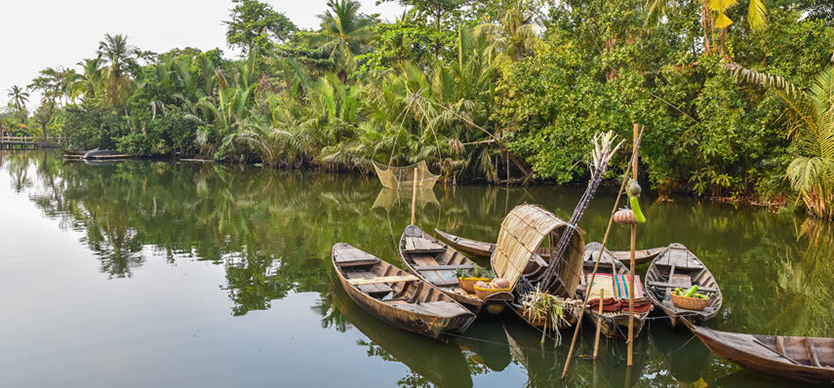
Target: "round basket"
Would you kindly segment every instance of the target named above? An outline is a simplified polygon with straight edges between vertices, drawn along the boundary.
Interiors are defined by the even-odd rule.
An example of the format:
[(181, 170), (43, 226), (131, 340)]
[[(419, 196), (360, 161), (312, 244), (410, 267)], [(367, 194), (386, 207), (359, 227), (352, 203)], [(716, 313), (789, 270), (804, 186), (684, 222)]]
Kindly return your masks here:
[(459, 277), (458, 280), (460, 287), (465, 291), (469, 293), (476, 293), (474, 286), (478, 281), (483, 281), (487, 283), (491, 282), (492, 278), (463, 277), (463, 278)]
[(486, 299), (490, 295), (494, 293), (501, 292), (511, 292), (513, 288), (495, 288), (497, 289), (489, 288), (482, 288), (477, 286), (473, 286), (475, 291), (476, 296), (480, 299)]
[(671, 294), (671, 299), (674, 305), (679, 308), (697, 311), (703, 310), (705, 308), (710, 305), (711, 298), (705, 299), (687, 297), (679, 295)]

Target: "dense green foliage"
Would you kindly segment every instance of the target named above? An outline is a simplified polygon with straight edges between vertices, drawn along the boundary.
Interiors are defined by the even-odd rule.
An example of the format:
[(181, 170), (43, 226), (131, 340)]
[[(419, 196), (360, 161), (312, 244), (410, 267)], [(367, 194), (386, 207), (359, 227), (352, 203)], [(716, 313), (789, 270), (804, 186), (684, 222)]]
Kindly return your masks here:
[[(67, 148), (104, 147), (141, 155), (195, 156), (219, 160), (261, 162), (269, 165), (369, 171), (371, 161), (399, 165), (425, 160), (448, 181), (528, 182), (531, 178), (565, 183), (581, 180), (586, 174), (582, 161), (595, 131), (614, 130), (627, 140), (636, 121), (647, 128), (641, 152), (644, 178), (663, 192), (686, 191), (702, 195), (778, 199), (788, 193), (807, 194), (809, 187), (830, 182), (830, 174), (808, 175), (816, 183), (797, 186), (795, 159), (819, 156), (827, 167), (833, 163), (830, 154), (809, 155), (807, 132), (796, 131), (792, 103), (776, 88), (763, 88), (740, 80), (730, 68), (736, 66), (797, 85), (810, 85), (830, 64), (834, 50), (834, 10), (827, 3), (813, 0), (717, 1), (569, 0), (550, 5), (534, 0), (471, 2), (460, 0), (398, 0), (407, 10), (394, 22), (381, 22), (377, 16), (364, 14), (355, 0), (330, 0), (317, 31), (298, 30), (283, 14), (256, 0), (234, 0), (227, 28), (228, 45), (244, 49), (245, 57), (230, 61), (218, 50), (203, 52), (189, 48), (158, 54), (139, 51), (121, 35), (107, 35), (100, 44), (97, 57), (79, 62), (77, 70), (46, 69), (32, 87), (42, 90), (45, 97), (33, 118), (44, 130), (61, 134)], [(26, 90), (12, 90), (5, 127), (27, 127)], [(834, 207), (829, 197), (825, 209)]]

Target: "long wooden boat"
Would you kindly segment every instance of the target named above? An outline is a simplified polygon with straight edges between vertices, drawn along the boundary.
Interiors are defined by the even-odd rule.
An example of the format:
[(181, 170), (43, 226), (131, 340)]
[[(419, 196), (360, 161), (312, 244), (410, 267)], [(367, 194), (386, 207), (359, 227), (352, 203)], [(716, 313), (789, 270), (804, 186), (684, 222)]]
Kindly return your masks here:
[[(715, 278), (702, 262), (682, 244), (673, 243), (660, 255), (652, 262), (645, 276), (647, 293), (653, 304), (662, 310), (671, 320), (673, 327), (679, 318), (685, 317), (693, 323), (697, 323), (714, 318), (718, 314), (723, 302), (723, 297)], [(710, 297), (710, 304), (702, 310), (698, 311), (676, 307), (671, 300), (671, 292), (678, 287), (687, 289), (694, 285), (699, 285), (699, 292)]]
[(492, 254), (495, 248), (495, 244), (471, 239), (454, 235), (435, 228), (434, 230), (439, 238), (444, 241), (457, 250), (469, 256), (488, 259)]
[(408, 225), (401, 237), (399, 248), (404, 265), (408, 271), (438, 288), (477, 314), (486, 304), (492, 314), (499, 312), (513, 296), (508, 292), (495, 293), (483, 300), (461, 288), (454, 272), (458, 269), (471, 269), (475, 266), (474, 262), (448, 245), (423, 232), (417, 225)]
[[(480, 258), (489, 258), (492, 254), (495, 248), (495, 244), (490, 243), (467, 238), (451, 234), (438, 229), (434, 229), (439, 238), (447, 243), (455, 249), (470, 256)], [(635, 251), (635, 262), (637, 266), (651, 261), (666, 249), (665, 247), (658, 247)], [(628, 263), (630, 259), (630, 251), (609, 251), (610, 254), (619, 260), (624, 263)], [(549, 249), (545, 248), (540, 248), (538, 254), (549, 261)]]
[[(627, 337), (629, 322), (629, 313), (626, 311), (615, 311), (599, 313), (598, 309), (585, 308), (585, 316), (592, 325), (596, 326), (597, 318), (601, 316), (601, 333), (609, 338), (619, 337), (623, 338)], [(603, 254), (597, 272), (599, 274), (607, 274), (612, 276), (619, 275), (628, 275), (629, 269), (621, 262), (614, 257), (607, 249)], [(592, 272), (601, 248), (601, 244), (593, 242), (585, 245), (585, 253), (583, 265), (583, 273), (587, 275)], [(634, 337), (638, 336), (642, 329), (646, 320), (651, 312), (651, 308), (649, 311), (634, 314)], [(588, 288), (589, 286), (583, 275), (582, 284), (585, 292), (589, 292)], [(627, 299), (624, 299), (620, 301), (627, 304)], [(605, 298), (610, 298), (606, 293)], [(642, 293), (645, 294), (645, 288)]]
[(379, 318), (398, 328), (434, 338), (439, 338), (445, 333), (450, 332), (463, 333), (474, 320), (475, 315), (436, 288), (416, 277), (370, 254), (344, 243), (336, 243), (332, 249), (332, 260), (336, 273), (349, 296), (358, 304)]
[(774, 377), (809, 383), (834, 384), (834, 338), (757, 335), (719, 331), (692, 324), (687, 319), (682, 319), (689, 329), (713, 352), (745, 368)]

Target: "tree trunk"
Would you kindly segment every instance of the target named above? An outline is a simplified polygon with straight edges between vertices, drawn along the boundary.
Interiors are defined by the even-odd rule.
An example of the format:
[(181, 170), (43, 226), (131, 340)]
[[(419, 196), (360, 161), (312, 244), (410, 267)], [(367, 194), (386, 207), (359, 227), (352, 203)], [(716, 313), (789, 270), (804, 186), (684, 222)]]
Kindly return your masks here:
[(711, 55), (710, 35), (711, 29), (711, 24), (709, 20), (710, 16), (710, 11), (708, 5), (707, 0), (702, 0), (703, 7), (701, 24), (704, 32), (704, 39), (705, 37), (704, 46), (704, 55)]
[(47, 134), (47, 128), (46, 123), (40, 123), (42, 127), (43, 135), (44, 140), (42, 140), (46, 143), (48, 141)]

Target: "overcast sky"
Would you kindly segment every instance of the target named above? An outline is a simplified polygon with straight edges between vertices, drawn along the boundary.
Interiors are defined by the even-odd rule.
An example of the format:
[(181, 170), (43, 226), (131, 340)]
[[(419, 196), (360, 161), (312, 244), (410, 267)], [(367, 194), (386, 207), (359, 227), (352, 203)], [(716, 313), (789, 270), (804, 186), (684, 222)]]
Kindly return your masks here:
[[(106, 33), (128, 35), (130, 43), (142, 49), (161, 53), (176, 47), (193, 47), (205, 50), (220, 47), (228, 55), (232, 53), (226, 45), (222, 21), (227, 19), (232, 4), (230, 0), (0, 0), (0, 34), (3, 38), (0, 47), (0, 108), (4, 108), (9, 100), (7, 94), (12, 85), (26, 86), (45, 67), (71, 67), (84, 58), (94, 57), (97, 45)], [(301, 28), (315, 28), (319, 25), (316, 16), (325, 10), (327, 0), (266, 0), (275, 10), (282, 12)], [(379, 13), (383, 19), (392, 20), (403, 11), (394, 1), (376, 7), (375, 0), (360, 0), (364, 13)], [(39, 105), (34, 94), (30, 99), (30, 106)]]

